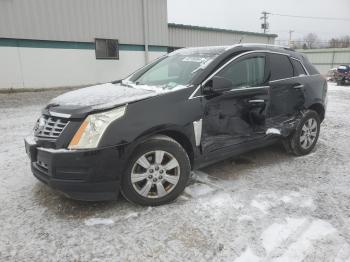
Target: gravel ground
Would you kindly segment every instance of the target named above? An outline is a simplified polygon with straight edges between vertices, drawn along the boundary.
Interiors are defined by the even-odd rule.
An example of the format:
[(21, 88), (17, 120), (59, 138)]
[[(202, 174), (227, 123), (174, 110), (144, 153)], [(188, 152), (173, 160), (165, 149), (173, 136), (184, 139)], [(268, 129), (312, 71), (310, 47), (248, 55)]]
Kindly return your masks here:
[(195, 183), (189, 186), (175, 203), (155, 208), (146, 208), (133, 205), (122, 199), (110, 202), (88, 203), (66, 199), (39, 182), (32, 176), (24, 149), (23, 138), (31, 134), (34, 122), (40, 113), (40, 108), (52, 97), (59, 95), (58, 91), (12, 94), (0, 94), (0, 257), (0, 261), (203, 261), (350, 261), (350, 114), (350, 87), (338, 87), (330, 85), (327, 118), (323, 124), (319, 141), (315, 151), (306, 157), (294, 157), (286, 154), (281, 146), (277, 145), (245, 154), (237, 158), (224, 161), (197, 172)]

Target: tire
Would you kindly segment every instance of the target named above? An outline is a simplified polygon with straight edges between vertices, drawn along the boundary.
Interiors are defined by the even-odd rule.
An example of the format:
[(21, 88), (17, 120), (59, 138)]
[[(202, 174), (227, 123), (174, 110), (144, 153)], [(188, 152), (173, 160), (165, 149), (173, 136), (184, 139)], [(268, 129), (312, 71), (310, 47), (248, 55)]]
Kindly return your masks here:
[(312, 110), (308, 110), (303, 113), (303, 117), (299, 122), (293, 134), (288, 138), (284, 141), (286, 150), (297, 156), (307, 155), (313, 150), (317, 142), (319, 136), (320, 130), (320, 118), (317, 112)]
[(191, 167), (189, 158), (185, 150), (179, 143), (167, 136), (155, 136), (144, 142), (137, 147), (129, 160), (122, 179), (121, 190), (122, 194), (127, 200), (136, 204), (147, 206), (156, 206), (165, 204), (174, 200), (182, 193), (186, 186), (190, 177)]

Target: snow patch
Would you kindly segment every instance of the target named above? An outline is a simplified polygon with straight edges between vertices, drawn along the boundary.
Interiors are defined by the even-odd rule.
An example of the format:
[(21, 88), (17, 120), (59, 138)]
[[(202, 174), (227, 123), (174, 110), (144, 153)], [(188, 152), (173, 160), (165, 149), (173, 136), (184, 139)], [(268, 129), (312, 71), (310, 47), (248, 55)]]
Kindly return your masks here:
[(258, 209), (262, 212), (266, 214), (267, 214), (269, 209), (270, 209), (271, 206), (270, 203), (266, 201), (262, 201), (252, 200), (251, 205), (253, 207), (254, 207)]
[(314, 207), (314, 204), (313, 199), (309, 198), (307, 199), (306, 199), (300, 202), (299, 206), (302, 207)]
[(241, 256), (235, 259), (234, 262), (259, 262), (260, 260), (260, 258), (254, 254), (252, 250), (248, 247), (241, 255)]
[(286, 224), (281, 224), (275, 223), (268, 227), (262, 234), (262, 239), (263, 245), (267, 253), (269, 253), (273, 250), (281, 245), (285, 240), (289, 238), (291, 234), (295, 232), (300, 226), (306, 222), (306, 218), (300, 218), (296, 219), (292, 218), (286, 218)]
[(243, 216), (239, 216), (237, 220), (240, 222), (243, 221), (254, 221), (254, 218), (252, 216), (248, 215), (241, 215)]
[(136, 212), (132, 212), (127, 214), (124, 216), (125, 219), (134, 218), (138, 217), (139, 215), (140, 214)]
[(114, 224), (114, 221), (112, 219), (100, 218), (89, 218), (91, 219), (86, 219), (84, 222), (86, 226), (105, 225), (109, 225)]
[(281, 256), (272, 261), (295, 261), (295, 262), (304, 260), (308, 253), (312, 252), (314, 242), (323, 238), (329, 235), (337, 232), (335, 228), (329, 223), (322, 220), (314, 220), (311, 224), (307, 229), (301, 236), (297, 241), (290, 245), (286, 252)]
[(350, 245), (346, 243), (340, 248), (340, 249), (336, 256), (334, 260), (334, 262), (350, 262)]
[(197, 198), (201, 196), (206, 195), (215, 191), (215, 189), (205, 184), (194, 184), (187, 187), (186, 186), (185, 193), (187, 194), (194, 198)]
[(213, 195), (209, 197), (211, 198), (205, 201), (213, 208), (231, 208), (238, 209), (243, 208), (243, 204), (233, 199), (232, 198), (230, 194), (223, 192), (218, 192), (218, 193)]
[(233, 47), (231, 46), (206, 46), (204, 47), (194, 47), (184, 48), (176, 50), (169, 54), (168, 55), (168, 56), (181, 55), (187, 56), (203, 54), (212, 54), (219, 55), (231, 48)]
[(197, 170), (195, 171), (193, 171), (193, 178), (197, 181), (202, 182), (200, 183), (205, 183), (210, 182), (210, 180), (208, 174), (204, 172)]
[(283, 196), (279, 199), (284, 203), (305, 208), (313, 208), (314, 206), (314, 204), (313, 199), (305, 196), (303, 196), (298, 192), (293, 192), (288, 195)]

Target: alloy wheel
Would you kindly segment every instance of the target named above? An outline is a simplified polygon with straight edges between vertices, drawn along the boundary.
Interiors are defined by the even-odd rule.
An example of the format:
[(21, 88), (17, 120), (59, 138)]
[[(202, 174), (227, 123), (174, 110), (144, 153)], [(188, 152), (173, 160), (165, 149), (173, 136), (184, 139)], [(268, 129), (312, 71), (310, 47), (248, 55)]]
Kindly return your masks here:
[(179, 163), (175, 157), (171, 154), (165, 151), (161, 150), (157, 150), (148, 152), (139, 157), (133, 166), (131, 173), (131, 182), (133, 186), (137, 193), (144, 197), (149, 198), (160, 198), (165, 196), (171, 192), (176, 186), (179, 180), (180, 176), (180, 167)]
[(311, 118), (306, 121), (305, 122), (302, 128), (300, 136), (300, 145), (303, 149), (307, 149), (311, 147), (316, 139), (317, 135), (318, 128), (317, 121), (313, 118)]

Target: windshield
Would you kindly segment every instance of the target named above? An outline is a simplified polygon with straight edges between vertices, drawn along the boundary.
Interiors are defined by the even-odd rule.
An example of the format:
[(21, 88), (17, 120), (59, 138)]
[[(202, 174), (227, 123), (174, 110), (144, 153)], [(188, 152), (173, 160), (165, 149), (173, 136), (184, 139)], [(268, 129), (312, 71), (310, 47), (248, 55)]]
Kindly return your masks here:
[(188, 53), (174, 52), (165, 58), (161, 60), (142, 74), (133, 76), (128, 80), (138, 85), (143, 85), (152, 86), (158, 89), (169, 90), (176, 88), (180, 86), (185, 86), (189, 84), (191, 80), (205, 68), (211, 62), (219, 55), (215, 52), (203, 52), (193, 53), (195, 52)]

